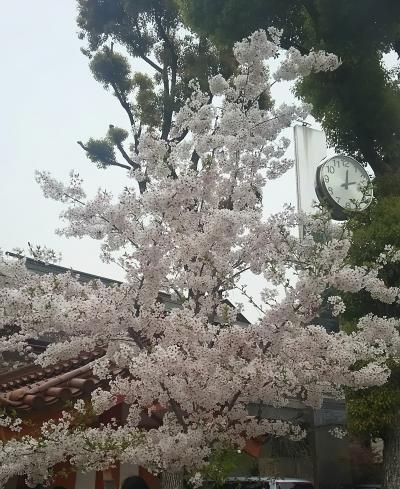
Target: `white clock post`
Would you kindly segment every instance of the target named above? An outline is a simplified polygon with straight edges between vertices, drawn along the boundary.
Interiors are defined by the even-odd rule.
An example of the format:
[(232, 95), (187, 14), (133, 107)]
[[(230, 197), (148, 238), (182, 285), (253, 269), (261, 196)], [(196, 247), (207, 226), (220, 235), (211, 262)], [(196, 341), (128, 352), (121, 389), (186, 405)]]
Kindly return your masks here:
[[(297, 210), (300, 212), (312, 212), (314, 203), (319, 201), (315, 189), (315, 181), (316, 171), (319, 164), (327, 155), (327, 149), (325, 133), (320, 130), (314, 129), (305, 125), (295, 125), (294, 130), (295, 154), (296, 175), (297, 197)], [(301, 239), (303, 236), (303, 230), (299, 229)]]
[[(331, 423), (341, 425), (345, 423), (345, 404), (343, 400), (336, 401), (326, 398), (321, 410), (312, 410), (311, 416), (313, 428), (311, 432), (311, 443), (312, 451), (314, 484), (316, 488), (331, 484), (332, 480), (344, 485), (350, 484), (352, 480), (350, 464), (343, 461), (349, 459), (349, 448), (348, 441), (335, 439), (329, 432)], [(294, 129), (296, 175), (297, 193), (297, 208), (299, 212), (313, 212), (313, 204), (319, 201), (315, 188), (317, 171), (318, 167), (327, 156), (327, 146), (324, 132), (304, 125), (296, 125)], [(303, 229), (299, 228), (300, 238), (303, 239)], [(320, 323), (326, 323), (326, 319), (320, 318)]]

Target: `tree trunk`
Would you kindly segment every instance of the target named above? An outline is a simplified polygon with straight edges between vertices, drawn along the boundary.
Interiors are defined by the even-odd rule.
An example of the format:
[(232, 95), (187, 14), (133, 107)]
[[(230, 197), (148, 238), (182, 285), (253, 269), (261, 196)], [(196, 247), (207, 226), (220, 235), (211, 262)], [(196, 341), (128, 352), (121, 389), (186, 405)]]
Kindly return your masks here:
[(161, 484), (161, 489), (183, 489), (184, 485), (183, 471), (171, 472), (173, 471), (166, 471), (162, 473)]
[(382, 489), (396, 489), (400, 488), (400, 417), (398, 417), (391, 427), (387, 431), (385, 435), (384, 441), (383, 464), (383, 484)]

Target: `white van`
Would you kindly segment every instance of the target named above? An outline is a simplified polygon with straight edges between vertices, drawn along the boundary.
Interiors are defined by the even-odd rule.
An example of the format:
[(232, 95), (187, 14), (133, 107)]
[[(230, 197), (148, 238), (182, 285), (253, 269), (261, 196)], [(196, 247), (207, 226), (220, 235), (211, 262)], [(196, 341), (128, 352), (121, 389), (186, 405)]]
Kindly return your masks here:
[(279, 477), (275, 478), (269, 477), (232, 477), (225, 480), (225, 481), (219, 489), (314, 489), (313, 483), (310, 481), (302, 479), (290, 478), (283, 478)]

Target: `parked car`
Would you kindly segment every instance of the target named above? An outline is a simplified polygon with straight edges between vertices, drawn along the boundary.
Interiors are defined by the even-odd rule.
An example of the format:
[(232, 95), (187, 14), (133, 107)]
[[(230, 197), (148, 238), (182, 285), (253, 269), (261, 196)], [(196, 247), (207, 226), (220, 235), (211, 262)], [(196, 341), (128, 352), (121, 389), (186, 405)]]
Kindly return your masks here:
[(285, 478), (279, 477), (275, 478), (271, 477), (234, 477), (226, 479), (220, 489), (314, 489), (312, 482), (307, 480), (294, 478)]

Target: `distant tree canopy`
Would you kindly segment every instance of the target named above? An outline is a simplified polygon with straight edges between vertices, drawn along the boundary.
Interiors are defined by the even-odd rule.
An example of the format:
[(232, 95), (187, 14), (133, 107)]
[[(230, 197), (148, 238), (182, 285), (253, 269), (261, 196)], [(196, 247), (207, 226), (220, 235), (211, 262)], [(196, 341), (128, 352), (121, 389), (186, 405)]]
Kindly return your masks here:
[[(160, 129), (163, 139), (168, 138), (174, 113), (180, 108), (191, 92), (190, 80), (197, 79), (203, 90), (208, 91), (208, 78), (220, 71), (224, 72), (223, 65), (229, 66), (231, 62), (229, 56), (221, 62), (221, 57), (205, 37), (194, 35), (181, 24), (179, 12), (170, 0), (78, 0), (78, 14), (77, 23), (80, 30), (79, 37), (88, 43), (81, 51), (90, 59), (90, 68), (95, 79), (114, 95), (127, 115), (131, 131), (127, 132), (110, 124), (109, 129), (105, 137), (101, 139), (92, 138), (86, 142), (78, 142), (87, 153), (88, 157), (101, 168), (112, 166), (137, 169), (133, 156), (137, 151), (138, 143), (143, 127)], [(145, 64), (144, 72), (132, 71), (132, 62), (140, 58)], [(129, 136), (133, 136), (133, 143), (130, 148), (125, 146)]]
[(296, 89), (298, 95), (314, 106), (313, 114), (322, 124), (331, 143), (338, 149), (349, 153), (362, 161), (370, 163), (376, 174), (400, 170), (400, 91), (398, 74), (385, 69), (382, 63), (382, 53), (393, 50), (400, 54), (400, 2), (395, 0), (302, 0), (196, 0), (176, 0), (186, 22), (199, 33), (208, 36), (223, 49), (259, 28), (276, 27), (284, 31), (283, 43), (285, 47), (293, 45), (303, 52), (313, 49), (324, 49), (340, 56), (344, 64), (335, 72), (316, 74), (300, 82)]

